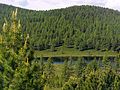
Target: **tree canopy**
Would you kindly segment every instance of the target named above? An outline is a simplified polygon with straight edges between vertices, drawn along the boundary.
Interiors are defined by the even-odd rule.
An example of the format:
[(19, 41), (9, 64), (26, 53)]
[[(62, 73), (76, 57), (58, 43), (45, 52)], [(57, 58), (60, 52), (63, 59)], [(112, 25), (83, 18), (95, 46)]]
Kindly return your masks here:
[[(62, 46), (64, 46), (70, 48), (70, 47), (81, 50), (93, 49), (100, 50), (110, 50), (119, 51), (120, 49), (120, 12), (105, 8), (93, 6), (72, 6), (74, 7), (63, 8), (65, 9), (60, 9), (45, 11), (37, 11), (29, 10), (18, 8), (19, 12), (18, 13), (18, 17), (21, 21), (22, 31), (22, 33), (29, 33), (30, 37), (30, 43), (33, 48), (37, 50), (42, 50), (50, 48), (52, 50), (50, 51), (55, 51), (55, 47)], [(11, 11), (15, 9), (15, 7), (6, 5), (0, 4), (0, 28), (2, 27), (4, 20), (3, 18), (6, 17), (9, 21)]]

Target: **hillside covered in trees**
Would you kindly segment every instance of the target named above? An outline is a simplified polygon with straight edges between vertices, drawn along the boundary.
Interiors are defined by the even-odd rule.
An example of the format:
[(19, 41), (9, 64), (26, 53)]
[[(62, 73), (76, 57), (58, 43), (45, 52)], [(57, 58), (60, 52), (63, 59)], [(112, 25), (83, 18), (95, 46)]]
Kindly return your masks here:
[(34, 57), (34, 49), (44, 50), (42, 49), (52, 48), (53, 52), (55, 47), (63, 46), (70, 48), (75, 48), (79, 50), (85, 50), (93, 48), (93, 49), (108, 50), (112, 49), (113, 50), (119, 50), (120, 36), (119, 38), (120, 29), (119, 25), (120, 13), (116, 11), (105, 9), (99, 7), (85, 6), (76, 7), (76, 6), (64, 9), (47, 11), (33, 11), (29, 10), (19, 9), (14, 10), (15, 8), (11, 6), (0, 5), (0, 60), (0, 90), (120, 90), (120, 52), (113, 60), (105, 55), (101, 59), (96, 57), (92, 60), (87, 60), (83, 57), (74, 58), (72, 57), (64, 58), (64, 64), (54, 64), (53, 58), (49, 57), (46, 62), (44, 57), (39, 58)]
[[(72, 6), (74, 7), (63, 8), (65, 9), (60, 9), (45, 11), (39, 11), (27, 10), (19, 8), (18, 9), (18, 18), (20, 19), (22, 28), (22, 33), (29, 33), (30, 37), (30, 45), (36, 50), (42, 50), (51, 48), (52, 51), (56, 50), (55, 49), (55, 47), (63, 46), (69, 48), (74, 48), (80, 50), (86, 50), (90, 49), (101, 50), (110, 50), (119, 51), (120, 49), (120, 12), (105, 8), (93, 6)], [(4, 21), (4, 17), (6, 17), (8, 21), (9, 20), (11, 15), (11, 11), (15, 10), (15, 7), (2, 4), (0, 4), (0, 27), (1, 29)]]

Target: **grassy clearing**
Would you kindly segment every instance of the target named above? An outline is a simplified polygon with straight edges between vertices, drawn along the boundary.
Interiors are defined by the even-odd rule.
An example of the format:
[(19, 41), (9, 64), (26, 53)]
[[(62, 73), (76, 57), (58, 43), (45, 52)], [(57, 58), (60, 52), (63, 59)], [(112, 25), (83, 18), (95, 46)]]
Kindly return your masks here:
[(105, 56), (103, 55), (110, 56), (115, 56), (119, 54), (117, 52), (109, 51), (102, 51), (90, 50), (80, 51), (73, 48), (65, 48), (57, 47), (55, 52), (51, 52), (50, 49), (39, 51), (35, 51), (35, 56), (40, 57), (40, 56), (47, 57), (64, 57), (71, 56), (75, 57), (88, 56)]

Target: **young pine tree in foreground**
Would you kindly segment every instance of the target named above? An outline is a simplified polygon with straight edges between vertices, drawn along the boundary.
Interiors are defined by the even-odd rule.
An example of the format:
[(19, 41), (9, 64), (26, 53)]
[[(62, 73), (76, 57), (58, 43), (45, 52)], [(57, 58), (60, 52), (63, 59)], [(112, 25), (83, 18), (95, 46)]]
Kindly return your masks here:
[(34, 56), (33, 58), (34, 53), (31, 48), (29, 44), (29, 34), (25, 35), (22, 34), (21, 25), (20, 26), (20, 21), (18, 21), (17, 16), (17, 8), (15, 12), (13, 10), (11, 21), (8, 22), (5, 18), (5, 22), (3, 26), (3, 31), (1, 31), (0, 40), (0, 90), (43, 90), (45, 84), (45, 80), (42, 73), (39, 72), (40, 68), (41, 69), (40, 65), (38, 61), (34, 61)]

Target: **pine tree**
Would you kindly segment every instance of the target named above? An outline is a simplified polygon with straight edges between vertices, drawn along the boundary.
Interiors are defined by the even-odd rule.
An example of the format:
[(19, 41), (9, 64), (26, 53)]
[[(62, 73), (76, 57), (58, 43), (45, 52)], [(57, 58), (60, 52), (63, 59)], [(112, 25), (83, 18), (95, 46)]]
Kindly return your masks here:
[(114, 90), (119, 90), (120, 88), (120, 76), (115, 76), (114, 85), (113, 84), (114, 89), (113, 87)]
[(17, 52), (18, 51), (14, 48), (18, 48), (19, 45), (17, 45), (17, 42), (20, 42), (19, 37), (17, 41), (16, 39), (17, 33), (20, 32), (16, 30), (19, 30), (20, 27), (16, 19), (17, 9), (16, 9), (15, 13), (13, 10), (12, 16), (12, 20), (11, 18), (12, 22), (10, 23), (9, 24), (5, 18), (5, 24), (4, 22), (3, 29), (1, 39), (2, 43), (1, 41), (1, 50), (4, 49), (4, 52), (2, 52), (3, 57), (2, 61), (3, 59), (4, 63), (3, 68), (4, 68), (3, 75), (3, 87), (4, 89), (8, 89), (9, 88), (9, 84), (11, 83), (13, 77), (14, 71), (15, 70), (17, 63), (16, 65), (17, 61), (16, 63), (18, 57)]
[(107, 56), (105, 56), (107, 55), (103, 56), (103, 60), (102, 61), (103, 67), (110, 67), (110, 61), (109, 61)]
[(65, 60), (63, 66), (61, 76), (62, 86), (66, 81), (67, 83), (67, 81), (69, 78), (69, 71), (68, 62), (69, 61)]
[(75, 74), (78, 78), (79, 77), (82, 75), (85, 65), (84, 60), (83, 62), (82, 58), (78, 58), (78, 59), (75, 66)]
[[(14, 10), (12, 14), (12, 18), (9, 24), (6, 20), (5, 22), (2, 33), (0, 36), (1, 41), (0, 44), (0, 55), (1, 53), (0, 60), (0, 69), (1, 69), (3, 69), (2, 72), (0, 71), (0, 81), (1, 79), (0, 86), (1, 90), (3, 89), (6, 90), (25, 90), (38, 89), (43, 90), (43, 88), (45, 84), (45, 77), (43, 75), (43, 71), (41, 72), (38, 71), (41, 70), (40, 62), (39, 64), (38, 61), (33, 61), (34, 57), (34, 52), (33, 52), (29, 43), (29, 34), (25, 35), (22, 38), (21, 28), (20, 21), (17, 21), (17, 9), (14, 13)], [(3, 50), (4, 48), (4, 52)]]
[(53, 62), (51, 58), (52, 57), (49, 57), (45, 66), (45, 69), (44, 74), (46, 78), (47, 82), (46, 83), (51, 86), (52, 86), (54, 75), (55, 77), (54, 69)]

